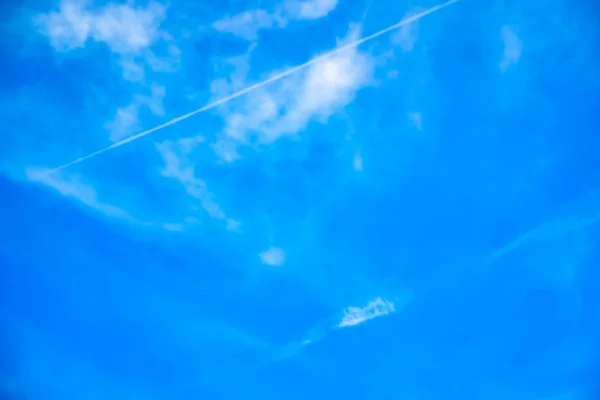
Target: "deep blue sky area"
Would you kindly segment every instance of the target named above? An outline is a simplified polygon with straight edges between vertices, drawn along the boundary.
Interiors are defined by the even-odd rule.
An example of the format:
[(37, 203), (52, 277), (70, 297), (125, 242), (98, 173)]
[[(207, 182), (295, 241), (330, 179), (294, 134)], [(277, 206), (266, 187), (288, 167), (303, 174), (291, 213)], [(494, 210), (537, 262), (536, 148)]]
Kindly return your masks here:
[(600, 395), (600, 8), (593, 2), (553, 0), (512, 1), (266, 0), (206, 1), (30, 0), (1, 3), (0, 41), (0, 400), (376, 399), (387, 400), (597, 400)]

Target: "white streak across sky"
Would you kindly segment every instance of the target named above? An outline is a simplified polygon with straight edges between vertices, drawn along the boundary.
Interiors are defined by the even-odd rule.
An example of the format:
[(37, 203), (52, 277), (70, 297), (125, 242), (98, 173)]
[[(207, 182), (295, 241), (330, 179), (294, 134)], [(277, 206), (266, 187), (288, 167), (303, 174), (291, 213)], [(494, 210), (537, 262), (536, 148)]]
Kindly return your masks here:
[(109, 146), (73, 160), (50, 170), (46, 170), (43, 175), (47, 175), (55, 173), (74, 165), (82, 162), (129, 143), (190, 118), (195, 115), (212, 109), (254, 91), (271, 83), (275, 82), (315, 64), (343, 51), (353, 48), (378, 37), (407, 25), (415, 22), (428, 15), (443, 9), (459, 1), (460, 0), (451, 0), (442, 4), (435, 6), (406, 18), (397, 23), (387, 27), (372, 34), (338, 47), (330, 51), (308, 61), (246, 88), (201, 107), (188, 113), (172, 119), (164, 123), (139, 133), (126, 138)]

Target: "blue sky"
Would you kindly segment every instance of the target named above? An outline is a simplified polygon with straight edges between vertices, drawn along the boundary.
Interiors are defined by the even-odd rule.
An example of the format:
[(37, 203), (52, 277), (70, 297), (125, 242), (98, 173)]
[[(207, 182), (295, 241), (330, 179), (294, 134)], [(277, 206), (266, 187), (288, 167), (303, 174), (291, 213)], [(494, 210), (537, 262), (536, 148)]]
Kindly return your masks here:
[[(387, 0), (141, 1), (30, 0), (2, 4), (0, 115), (2, 142), (0, 149), (0, 253), (1, 289), (0, 399), (94, 400), (99, 399), (471, 399), (576, 400), (593, 398), (600, 375), (600, 248), (600, 138), (600, 24), (592, 2), (554, 0), (521, 2), (461, 0), (444, 6), (429, 0), (391, 2)], [(376, 33), (407, 18), (411, 21), (383, 34)], [(219, 103), (190, 117), (178, 118), (215, 102)], [(102, 153), (67, 165), (100, 149)]]

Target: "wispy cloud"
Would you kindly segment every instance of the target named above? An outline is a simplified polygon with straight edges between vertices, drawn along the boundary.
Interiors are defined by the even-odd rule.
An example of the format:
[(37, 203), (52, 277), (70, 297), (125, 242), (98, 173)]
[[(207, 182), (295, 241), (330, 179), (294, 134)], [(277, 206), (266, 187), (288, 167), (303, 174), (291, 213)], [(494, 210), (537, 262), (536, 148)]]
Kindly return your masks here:
[(49, 36), (52, 44), (57, 50), (68, 50), (78, 47), (83, 47), (88, 40), (92, 40), (106, 44), (113, 52), (124, 54), (137, 53), (151, 45), (159, 36), (159, 26), (164, 16), (164, 9), (160, 4), (152, 2), (145, 8), (134, 8), (130, 5), (120, 4), (110, 4), (98, 9), (88, 9), (85, 3), (72, 0), (63, 0), (60, 4), (58, 11), (40, 15), (36, 17), (36, 21), (45, 34)]
[(260, 30), (269, 29), (275, 26), (282, 27), (288, 22), (283, 17), (278, 14), (271, 14), (264, 10), (250, 10), (231, 16), (227, 16), (220, 20), (216, 21), (211, 25), (214, 29), (220, 32), (232, 34), (246, 40), (253, 41), (257, 39), (257, 35)]
[(521, 235), (502, 247), (493, 252), (491, 258), (496, 259), (514, 251), (523, 246), (534, 243), (547, 241), (559, 238), (580, 229), (595, 225), (600, 223), (600, 213), (588, 216), (575, 216), (552, 219), (545, 221), (541, 224), (533, 229)]
[(312, 20), (324, 17), (336, 8), (338, 0), (290, 0), (280, 5), (271, 12), (262, 9), (248, 10), (241, 13), (225, 17), (213, 23), (212, 27), (218, 31), (232, 34), (241, 38), (252, 41), (256, 40), (259, 31), (265, 29), (285, 27), (290, 21), (307, 20)]
[(276, 247), (271, 247), (263, 252), (259, 254), (262, 263), (267, 265), (274, 266), (282, 266), (285, 261), (285, 255), (284, 251), (280, 248)]
[(502, 60), (499, 65), (500, 70), (504, 72), (519, 62), (523, 48), (523, 45), (520, 39), (517, 35), (514, 29), (508, 26), (504, 26), (501, 31), (501, 36), (504, 48)]
[(163, 116), (165, 113), (163, 105), (163, 99), (166, 95), (166, 91), (165, 87), (157, 84), (152, 84), (150, 88), (150, 96), (140, 94), (135, 96), (131, 103), (126, 106), (118, 108), (113, 119), (105, 124), (106, 129), (110, 132), (110, 141), (117, 142), (136, 132), (141, 127), (140, 120), (140, 112), (146, 110), (150, 111), (153, 115), (159, 116)]
[[(312, 120), (323, 123), (332, 115), (351, 102), (359, 89), (370, 82), (372, 71), (370, 56), (353, 47), (311, 66), (305, 72), (259, 90), (229, 107), (224, 105), (219, 111), (224, 123), (222, 132), (211, 145), (220, 160), (231, 162), (239, 157), (237, 150), (241, 146), (258, 146), (271, 144), (281, 136), (297, 134), (306, 128)], [(236, 229), (241, 223), (228, 217), (215, 200), (204, 179), (199, 177), (194, 160), (196, 146), (205, 140), (199, 136), (175, 141), (167, 141), (156, 145), (164, 162), (161, 174), (180, 183), (188, 195), (198, 202), (210, 218), (225, 221), (228, 229)], [(251, 69), (249, 53), (221, 61), (221, 66), (234, 67), (234, 74), (229, 77), (215, 80), (211, 86), (214, 94), (219, 95), (248, 86), (247, 77)], [(112, 133), (111, 139), (118, 140), (130, 134), (139, 120), (135, 118), (140, 107), (148, 107), (157, 102), (157, 111), (161, 111), (154, 95), (150, 98), (139, 97), (116, 117), (122, 117), (110, 126)], [(271, 249), (261, 255), (262, 262), (269, 265), (283, 265), (284, 253), (279, 249)], [(346, 40), (354, 40), (359, 34), (358, 27), (354, 27)]]
[(411, 126), (412, 126), (419, 131), (423, 129), (422, 116), (423, 115), (419, 112), (409, 112), (408, 114), (408, 118)]
[[(295, 134), (305, 129), (311, 120), (323, 123), (336, 112), (341, 110), (353, 100), (357, 91), (368, 84), (372, 78), (372, 58), (356, 48), (350, 48), (311, 66), (305, 71), (257, 91), (230, 107), (222, 109), (221, 113), (225, 122), (223, 133), (215, 146), (215, 150), (224, 160), (231, 161), (237, 158), (236, 148), (241, 145), (257, 145), (270, 144), (282, 136)], [(240, 86), (248, 86), (243, 76), (229, 82), (220, 80), (213, 86), (222, 92), (227, 85), (233, 90)], [(354, 25), (345, 41), (355, 40), (359, 33), (359, 28)], [(248, 66), (240, 70), (249, 70)]]
[[(56, 172), (100, 155), (163, 129), (181, 122), (201, 113), (221, 106), (225, 106), (238, 99), (242, 99), (250, 94), (258, 95), (267, 90), (267, 86), (279, 84), (279, 87), (287, 82), (298, 78), (293, 76), (302, 72), (306, 75), (313, 71), (322, 69), (325, 64), (325, 70), (336, 71), (336, 68), (330, 68), (336, 64), (331, 62), (332, 59), (340, 58), (344, 59), (344, 55), (353, 54), (362, 55), (357, 51), (358, 46), (404, 26), (443, 9), (457, 3), (458, 0), (450, 0), (445, 3), (430, 8), (378, 31), (365, 37), (355, 39), (308, 61), (304, 63), (272, 75), (268, 78), (218, 99), (204, 106), (170, 120), (162, 124), (129, 137), (109, 146), (66, 163), (48, 172)], [(226, 152), (234, 159), (235, 150)], [(332, 80), (340, 82), (334, 75)], [(333, 74), (325, 74), (330, 78)], [(355, 90), (349, 93), (354, 95)], [(331, 99), (331, 95), (325, 97)]]
[(363, 170), (364, 166), (363, 163), (363, 159), (360, 153), (360, 152), (357, 151), (354, 155), (353, 160), (353, 169), (358, 172), (364, 171)]
[(342, 328), (354, 326), (361, 324), (378, 317), (389, 315), (402, 310), (412, 303), (414, 299), (414, 292), (406, 289), (401, 291), (397, 295), (390, 299), (386, 299), (382, 297), (378, 297), (370, 301), (363, 307), (352, 306), (343, 310), (342, 315), (331, 328)]
[(371, 319), (390, 314), (395, 312), (395, 308), (394, 303), (384, 300), (380, 297), (370, 302), (364, 307), (348, 307), (344, 311), (342, 320), (339, 322), (338, 327), (347, 327), (357, 325), (367, 321)]
[(94, 187), (77, 176), (65, 173), (48, 175), (44, 169), (28, 168), (26, 171), (27, 178), (33, 182), (41, 183), (51, 188), (63, 196), (71, 198), (107, 216), (120, 218), (130, 220), (134, 220), (128, 212), (117, 206), (100, 201)]
[(139, 129), (140, 125), (139, 116), (139, 106), (135, 102), (124, 107), (118, 108), (113, 119), (105, 124), (106, 129), (110, 132), (110, 141), (118, 141)]
[[(408, 24), (403, 26), (398, 30), (392, 34), (391, 38), (392, 44), (399, 47), (404, 52), (410, 52), (413, 50), (418, 38), (419, 23), (418, 21), (412, 24)], [(404, 18), (409, 18), (423, 11), (423, 8), (416, 8), (404, 14)]]
[(414, 293), (410, 290), (403, 290), (399, 294), (390, 300), (378, 297), (368, 302), (365, 306), (361, 307), (352, 306), (345, 309), (339, 314), (326, 319), (317, 324), (304, 335), (301, 340), (289, 343), (281, 348), (269, 359), (268, 363), (275, 363), (294, 356), (306, 347), (314, 344), (324, 339), (330, 331), (356, 326), (379, 317), (386, 316), (402, 310), (411, 304), (414, 299)]
[[(76, 0), (62, 0), (57, 11), (41, 14), (34, 17), (34, 22), (40, 32), (46, 35), (50, 40), (51, 45), (58, 51), (64, 52), (83, 47), (90, 41), (104, 44), (114, 53), (120, 56), (120, 62), (125, 79), (136, 81), (143, 79), (145, 64), (155, 70), (164, 69), (164, 65), (159, 65), (158, 58), (150, 49), (154, 44), (160, 41), (170, 41), (170, 36), (159, 28), (165, 17), (165, 8), (157, 2), (150, 2), (144, 7), (135, 7), (129, 4), (110, 3), (98, 8), (90, 7), (88, 2)], [(168, 47), (168, 55), (175, 58), (179, 55), (178, 49), (171, 43)], [(140, 57), (144, 61), (143, 66), (137, 62)]]
[[(346, 37), (338, 41), (340, 46), (334, 50), (324, 53), (301, 65), (284, 71), (249, 73), (262, 69), (247, 53), (223, 61), (223, 65), (233, 67), (234, 73), (213, 82), (210, 89), (215, 96), (225, 96), (206, 106), (144, 132), (130, 135), (142, 125), (143, 113), (164, 114), (162, 102), (167, 90), (161, 85), (149, 85), (149, 94), (141, 92), (128, 104), (116, 110), (114, 118), (105, 125), (115, 143), (109, 147), (79, 159), (74, 164), (117, 147), (206, 110), (216, 108), (223, 121), (223, 127), (216, 139), (202, 146), (211, 146), (223, 161), (232, 161), (239, 157), (238, 150), (241, 146), (260, 147), (271, 144), (283, 136), (300, 134), (314, 123), (326, 123), (332, 115), (343, 110), (355, 97), (357, 92), (372, 82), (374, 63), (370, 52), (359, 49), (357, 45), (415, 21), (452, 3), (447, 3), (411, 17), (363, 38), (360, 37), (361, 26), (351, 25)], [(198, 221), (203, 219), (196, 214), (198, 209), (203, 210), (212, 219), (223, 221), (228, 229), (235, 229), (240, 225), (239, 221), (229, 218), (219, 204), (195, 165), (197, 160), (193, 150), (204, 138), (193, 137), (186, 139), (162, 142), (156, 146), (164, 162), (160, 175), (177, 181), (191, 199), (185, 207), (192, 211), (183, 219), (161, 224), (166, 229), (178, 231), (185, 228), (186, 221)], [(39, 17), (40, 23), (61, 40), (72, 37), (59, 29), (48, 29), (60, 25), (57, 21), (67, 24), (69, 29), (79, 31), (73, 21), (110, 14), (116, 8), (109, 5), (95, 9), (87, 8), (80, 4), (64, 0), (59, 13), (51, 13)], [(85, 34), (76, 42), (83, 46), (87, 40), (104, 41), (111, 50), (124, 53), (137, 53), (145, 44), (150, 45), (153, 41), (139, 39), (129, 46), (112, 44), (129, 31), (120, 30), (112, 36), (91, 33), (93, 28), (82, 29)], [(287, 2), (285, 8), (294, 9), (303, 19), (318, 15), (334, 7), (335, 1), (307, 8)], [(363, 167), (360, 155), (354, 159), (354, 167), (359, 170)], [(254, 84), (254, 77), (267, 75), (267, 79)], [(55, 173), (74, 163), (68, 163), (48, 173)], [(122, 9), (117, 15), (130, 15)], [(112, 22), (125, 22), (116, 16)], [(160, 28), (157, 21), (153, 32)], [(66, 14), (64, 21), (60, 19), (62, 14)], [(149, 36), (161, 38), (162, 34)], [(91, 26), (97, 22), (85, 22)]]
[(283, 7), (287, 12), (291, 19), (302, 20), (307, 20), (318, 19), (324, 17), (334, 10), (338, 4), (338, 0), (291, 0), (284, 3)]
[(87, 43), (92, 42), (103, 44), (117, 57), (117, 64), (122, 68), (122, 77), (127, 81), (135, 83), (134, 87), (139, 88), (140, 92), (150, 92), (135, 95), (129, 103), (116, 109), (113, 118), (103, 125), (110, 132), (110, 140), (114, 142), (120, 141), (142, 128), (141, 119), (146, 111), (157, 116), (164, 116), (163, 99), (167, 93), (165, 87), (147, 79), (147, 70), (158, 72), (171, 72), (177, 70), (179, 66), (180, 51), (175, 44), (171, 36), (161, 25), (165, 17), (165, 7), (153, 0), (143, 7), (119, 3), (108, 3), (100, 7), (94, 7), (86, 0), (62, 0), (57, 11), (35, 15), (34, 20), (35, 25), (41, 33), (47, 36), (55, 50), (59, 52), (68, 52), (85, 47)]
[(204, 138), (200, 136), (181, 139), (175, 142), (167, 141), (157, 144), (156, 147), (162, 157), (164, 164), (161, 170), (162, 176), (173, 179), (183, 186), (187, 194), (199, 202), (200, 206), (211, 218), (224, 221), (226, 222), (226, 227), (232, 230), (237, 228), (241, 222), (228, 218), (223, 210), (215, 200), (213, 195), (209, 190), (205, 181), (197, 177), (194, 161), (189, 157), (197, 145), (204, 142)]

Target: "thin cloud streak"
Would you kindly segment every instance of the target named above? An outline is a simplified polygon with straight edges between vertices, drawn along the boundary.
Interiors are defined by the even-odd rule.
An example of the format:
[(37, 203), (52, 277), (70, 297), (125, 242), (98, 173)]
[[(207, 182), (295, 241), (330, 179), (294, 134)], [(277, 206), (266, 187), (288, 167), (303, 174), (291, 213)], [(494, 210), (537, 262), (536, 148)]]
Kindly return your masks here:
[(482, 267), (493, 268), (492, 263), (509, 253), (536, 241), (549, 241), (580, 229), (584, 229), (600, 224), (600, 213), (594, 211), (593, 215), (581, 217), (572, 216), (546, 220), (539, 226), (517, 237), (504, 246), (494, 251), (487, 257), (476, 263), (460, 268), (451, 268), (431, 278), (424, 284), (411, 289), (405, 289), (390, 301), (379, 297), (370, 302), (364, 307), (349, 307), (344, 310), (341, 319), (336, 316), (323, 321), (307, 333), (302, 340), (293, 342), (285, 346), (274, 354), (266, 364), (273, 364), (295, 356), (307, 346), (311, 345), (323, 339), (332, 331), (357, 326), (374, 318), (402, 312), (416, 302), (420, 300), (429, 298), (438, 293), (442, 287), (451, 287), (463, 276), (471, 272), (475, 265), (480, 271)]
[(343, 51), (356, 47), (364, 43), (416, 21), (428, 15), (441, 10), (459, 1), (460, 0), (451, 0), (440, 5), (433, 7), (404, 19), (399, 22), (365, 37), (338, 47), (326, 53), (312, 59), (303, 64), (291, 68), (285, 71), (230, 95), (222, 98), (193, 111), (170, 120), (160, 125), (124, 139), (109, 146), (76, 159), (53, 169), (48, 170), (45, 175), (53, 174), (67, 168), (139, 139), (157, 131), (178, 123), (187, 119), (195, 115), (209, 110), (254, 91), (271, 83), (279, 80), (293, 74)]

